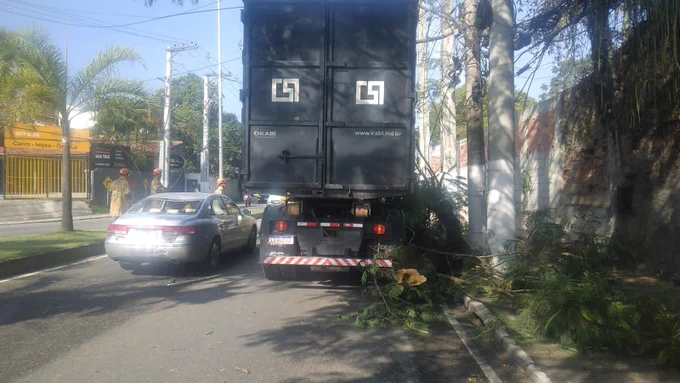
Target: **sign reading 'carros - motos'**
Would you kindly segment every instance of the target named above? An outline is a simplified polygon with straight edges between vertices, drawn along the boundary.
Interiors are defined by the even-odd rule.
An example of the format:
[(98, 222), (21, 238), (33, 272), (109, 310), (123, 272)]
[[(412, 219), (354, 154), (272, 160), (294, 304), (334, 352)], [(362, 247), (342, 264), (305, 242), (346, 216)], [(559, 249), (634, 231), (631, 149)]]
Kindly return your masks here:
[[(5, 129), (4, 135), (6, 148), (16, 148), (42, 150), (48, 151), (61, 150), (63, 146), (62, 133), (61, 127), (55, 126), (31, 126), (23, 124), (17, 124), (14, 129)], [(90, 134), (89, 130), (71, 130), (71, 139), (70, 145), (72, 153), (83, 154), (89, 153), (90, 149)]]

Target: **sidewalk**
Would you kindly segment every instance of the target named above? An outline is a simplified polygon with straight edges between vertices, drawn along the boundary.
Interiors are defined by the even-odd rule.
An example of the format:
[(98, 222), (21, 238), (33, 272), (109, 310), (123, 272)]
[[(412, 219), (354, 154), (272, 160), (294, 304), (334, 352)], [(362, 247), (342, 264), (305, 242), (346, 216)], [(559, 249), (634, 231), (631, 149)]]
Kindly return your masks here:
[[(557, 344), (546, 340), (524, 338), (520, 335), (508, 328), (512, 337), (533, 360), (538, 367), (554, 382), (567, 383), (584, 383), (588, 382), (609, 383), (645, 383), (668, 382), (680, 382), (680, 371), (669, 368), (658, 368), (650, 358), (627, 358), (604, 352), (591, 352), (583, 354), (564, 349)], [(497, 302), (493, 302), (486, 299), (479, 300), (495, 315), (506, 321), (514, 319), (516, 314), (513, 307)]]
[[(60, 222), (62, 218), (51, 218), (49, 219), (36, 220), (24, 221), (0, 222), (0, 226), (17, 225), (26, 224), (45, 223), (56, 222)], [(90, 220), (107, 218), (111, 218), (109, 214), (99, 214), (97, 215), (81, 216), (73, 217), (73, 220), (76, 221)]]
[[(47, 223), (54, 222), (60, 222), (62, 218), (52, 218), (48, 219), (21, 221), (0, 222), (0, 226), (18, 225), (25, 224)], [(85, 216), (79, 216), (73, 217), (73, 221), (94, 220), (98, 219), (111, 218), (112, 219), (109, 214), (95, 214), (91, 215)], [(254, 215), (257, 215), (263, 211), (266, 205), (257, 205), (249, 207)], [(246, 206), (242, 203), (236, 203), (243, 210)]]

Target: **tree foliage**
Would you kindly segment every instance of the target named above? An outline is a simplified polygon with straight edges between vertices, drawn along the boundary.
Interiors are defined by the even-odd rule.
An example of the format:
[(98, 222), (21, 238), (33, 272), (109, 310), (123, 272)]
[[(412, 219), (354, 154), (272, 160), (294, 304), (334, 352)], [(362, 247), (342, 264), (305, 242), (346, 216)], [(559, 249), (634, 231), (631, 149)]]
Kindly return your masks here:
[[(190, 169), (196, 171), (200, 166), (200, 153), (203, 148), (203, 124), (204, 84), (203, 79), (195, 74), (192, 73), (173, 79), (172, 96), (173, 114), (172, 119), (171, 134), (174, 140), (182, 141), (186, 150)], [(225, 176), (232, 177), (236, 176), (241, 162), (242, 125), (238, 120), (237, 116), (231, 113), (223, 113), (223, 145), (225, 164)], [(218, 138), (218, 110), (216, 101), (209, 104), (209, 137), (210, 169), (213, 174), (218, 172), (219, 151)], [(215, 86), (209, 86), (209, 95), (211, 99), (215, 101), (217, 92)], [(162, 95), (162, 89), (156, 92), (155, 98), (161, 99)]]
[[(456, 102), (456, 125), (457, 137), (459, 140), (467, 137), (466, 114), (465, 107), (466, 97), (465, 88), (457, 88), (455, 92)], [(441, 128), (440, 126), (442, 118), (441, 111), (441, 104), (435, 101), (430, 110), (430, 117), (431, 139), (432, 144), (439, 144), (441, 141)], [(518, 118), (524, 111), (532, 108), (537, 102), (536, 100), (520, 90), (516, 90), (515, 103), (515, 113)], [(486, 92), (482, 100), (484, 129), (488, 128), (488, 92)]]
[(544, 100), (556, 96), (561, 92), (577, 85), (585, 78), (592, 73), (592, 60), (588, 57), (579, 59), (570, 57), (552, 67), (552, 72), (555, 76), (551, 78), (549, 85), (542, 85), (543, 92), (540, 96), (540, 100)]
[[(117, 67), (124, 63), (134, 64), (142, 62), (138, 52), (129, 48), (113, 47), (100, 51), (94, 59), (83, 68), (72, 76), (68, 76), (66, 61), (61, 51), (54, 43), (48, 33), (38, 28), (30, 28), (17, 33), (11, 33), (3, 39), (4, 51), (1, 70), (9, 72), (8, 81), (3, 80), (3, 94), (24, 97), (20, 102), (32, 107), (26, 109), (20, 108), (5, 118), (4, 125), (12, 125), (19, 121), (33, 122), (40, 112), (50, 111), (61, 113), (62, 136), (66, 138), (70, 137), (70, 121), (80, 113), (96, 111), (96, 100), (114, 97), (128, 97), (134, 99), (144, 96), (144, 89), (141, 83), (131, 80), (122, 79), (117, 76)], [(62, 230), (73, 231), (72, 207), (70, 145), (64, 145), (62, 175)]]

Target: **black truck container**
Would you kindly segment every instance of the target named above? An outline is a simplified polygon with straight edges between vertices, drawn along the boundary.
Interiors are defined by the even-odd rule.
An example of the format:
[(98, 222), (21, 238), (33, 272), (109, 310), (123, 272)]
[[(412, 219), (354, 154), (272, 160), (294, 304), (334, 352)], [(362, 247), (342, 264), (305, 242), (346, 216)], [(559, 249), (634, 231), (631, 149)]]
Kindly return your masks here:
[[(261, 234), (261, 259), (268, 277), (279, 278), (286, 269), (355, 266), (356, 260), (373, 259), (374, 245), (403, 241), (403, 214), (399, 211), (382, 207), (379, 198), (403, 196), (413, 190), (414, 180), (415, 34), (418, 14), (416, 0), (324, 1), (245, 0), (242, 16), (244, 27), (244, 88), (242, 92), (244, 139), (242, 175), (244, 187), (254, 192), (288, 195), (287, 206), (268, 208), (263, 219)], [(309, 259), (303, 257), (318, 257), (317, 265)]]

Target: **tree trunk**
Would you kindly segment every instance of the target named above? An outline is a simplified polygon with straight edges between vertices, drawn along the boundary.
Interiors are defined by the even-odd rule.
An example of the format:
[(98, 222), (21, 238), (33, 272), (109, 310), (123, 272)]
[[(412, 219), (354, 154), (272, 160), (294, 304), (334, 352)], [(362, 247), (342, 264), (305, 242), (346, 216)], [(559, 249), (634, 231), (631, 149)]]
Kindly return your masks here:
[(476, 250), (486, 253), (486, 244), (485, 173), (484, 131), (481, 98), (480, 44), (479, 31), (474, 27), (479, 0), (465, 0), (464, 4), (465, 12), (465, 46), (466, 68), (466, 107), (468, 158), (468, 198), (469, 242)]
[(456, 71), (454, 60), (455, 54), (455, 40), (454, 27), (450, 18), (453, 10), (453, 0), (443, 0), (442, 5), (442, 11), (446, 16), (441, 18), (442, 25), (442, 32), (444, 36), (441, 47), (442, 70), (441, 79), (442, 114), (441, 123), (441, 152), (440, 156), (442, 171), (447, 174), (452, 171), (456, 163), (456, 146), (457, 138), (456, 133), (455, 82), (454, 80)]
[[(504, 254), (507, 245), (516, 243), (516, 223), (517, 209), (515, 203), (515, 145), (514, 86), (514, 21), (512, 0), (491, 0), (493, 21), (490, 28), (490, 76), (488, 144), (488, 187), (487, 230), (494, 235), (488, 239), (490, 252), (496, 254)], [(501, 258), (494, 258), (494, 264), (500, 262)]]
[(72, 200), (72, 176), (71, 161), (70, 144), (71, 140), (70, 135), (70, 125), (68, 113), (66, 110), (62, 110), (62, 208), (61, 231), (73, 231)]
[(418, 76), (417, 80), (418, 96), (418, 117), (419, 147), (418, 163), (421, 169), (426, 169), (425, 162), (430, 163), (430, 121), (429, 116), (430, 108), (430, 104), (428, 88), (428, 78), (429, 56), (427, 38), (427, 33), (429, 24), (425, 9), (425, 2), (422, 0), (419, 5), (419, 16), (417, 28), (417, 37), (418, 41), (423, 41), (419, 45), (417, 50), (418, 54)]
[(614, 106), (614, 81), (609, 54), (611, 50), (611, 32), (609, 26), (609, 10), (606, 4), (601, 4), (594, 7), (592, 16), (588, 19), (591, 36), (591, 48), (594, 72), (594, 78), (592, 91), (597, 101), (595, 108), (597, 123), (606, 134), (607, 140), (607, 168), (609, 179), (610, 201), (609, 227), (611, 231), (618, 231), (617, 218), (617, 196), (618, 190), (623, 181), (623, 169), (621, 132), (617, 120), (613, 114)]

